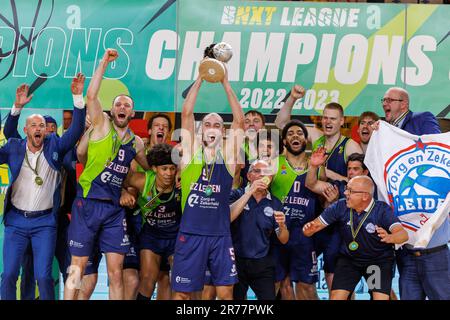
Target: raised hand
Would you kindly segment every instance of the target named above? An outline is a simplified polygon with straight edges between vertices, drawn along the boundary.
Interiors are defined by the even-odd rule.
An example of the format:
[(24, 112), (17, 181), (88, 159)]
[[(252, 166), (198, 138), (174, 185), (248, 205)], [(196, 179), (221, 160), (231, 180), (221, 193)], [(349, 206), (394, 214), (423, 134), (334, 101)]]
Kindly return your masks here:
[(302, 86), (298, 85), (293, 85), (295, 86), (291, 89), (291, 93), (290, 95), (296, 100), (301, 99), (305, 94), (305, 90)]
[(109, 48), (108, 49), (107, 48), (103, 57), (103, 61), (104, 60), (109, 63), (117, 59), (118, 58), (118, 54), (117, 50)]
[(326, 151), (325, 147), (321, 147), (319, 148), (311, 154), (310, 161), (310, 165), (315, 167), (319, 167), (324, 164), (327, 158)]
[(325, 189), (322, 194), (325, 198), (328, 203), (332, 203), (338, 200), (339, 198), (339, 190), (336, 185), (329, 184)]
[(71, 91), (73, 95), (82, 95), (83, 93), (85, 80), (85, 76), (81, 73), (78, 73), (73, 79), (71, 85)]
[(379, 129), (380, 121), (379, 119), (378, 121), (377, 121), (371, 125), (371, 128), (376, 131)]
[(253, 181), (250, 188), (251, 193), (253, 194), (259, 191), (267, 190), (268, 186), (262, 179), (258, 179), (258, 180)]
[(226, 63), (221, 62), (223, 66), (225, 71), (224, 72), (224, 76), (222, 80), (221, 79), (222, 84), (225, 84), (229, 82), (228, 75), (228, 70), (226, 64)]
[(29, 88), (29, 86), (25, 84), (21, 84), (16, 90), (16, 98), (14, 104), (16, 108), (20, 109), (24, 107), (28, 102), (30, 102), (33, 96), (33, 95), (28, 96)]

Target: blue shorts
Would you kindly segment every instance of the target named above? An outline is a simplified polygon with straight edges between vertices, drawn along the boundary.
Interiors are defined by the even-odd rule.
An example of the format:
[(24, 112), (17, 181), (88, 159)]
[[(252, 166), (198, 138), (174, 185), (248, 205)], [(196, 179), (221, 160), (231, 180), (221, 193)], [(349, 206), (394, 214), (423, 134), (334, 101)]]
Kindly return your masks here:
[(212, 283), (211, 273), (209, 269), (208, 268), (205, 272), (205, 276), (204, 285), (208, 285), (210, 286), (214, 285)]
[[(315, 249), (318, 258), (323, 252), (323, 258), (324, 264), (323, 268), (326, 273), (334, 273), (336, 262), (337, 257), (339, 253), (341, 241), (341, 237), (338, 229), (332, 226), (317, 233), (313, 237), (315, 245)], [(331, 227), (333, 229), (327, 229)]]
[(102, 258), (102, 254), (97, 244), (94, 248), (94, 250), (89, 257), (88, 262), (85, 269), (84, 275), (96, 274), (98, 273), (99, 265), (101, 261)]
[(130, 243), (130, 249), (126, 254), (124, 260), (123, 269), (133, 269), (140, 270), (140, 254), (139, 256), (140, 246), (139, 236), (141, 229), (141, 224), (142, 218), (140, 214), (136, 215), (133, 214), (134, 209), (129, 211), (128, 210), (126, 215), (127, 223), (127, 229), (129, 237)]
[(133, 236), (130, 236), (130, 246), (129, 250), (126, 254), (124, 259), (123, 268), (124, 269), (133, 269), (140, 270), (140, 259), (139, 250), (137, 245), (136, 240)]
[(146, 249), (150, 250), (154, 253), (162, 257), (162, 261), (166, 259), (174, 253), (175, 247), (176, 238), (161, 238), (154, 236), (151, 230), (147, 223), (145, 223), (140, 233), (139, 237), (140, 249)]
[(127, 233), (127, 226), (124, 209), (108, 201), (104, 201), (77, 197), (73, 204), (68, 238), (70, 252), (72, 256), (77, 256), (81, 257), (90, 256), (93, 250), (97, 241), (101, 252), (126, 254), (129, 250), (130, 242)]
[(171, 276), (171, 285), (173, 290), (177, 292), (193, 292), (202, 290), (205, 280), (205, 273), (208, 268), (211, 274), (212, 285), (217, 286), (234, 285), (237, 281), (237, 272), (235, 262), (234, 249), (232, 243), (231, 236), (208, 236), (188, 234), (180, 232), (177, 238), (175, 248), (173, 268)]
[(293, 243), (289, 241), (286, 245), (274, 246), (273, 252), (275, 261), (275, 279), (277, 282), (285, 279), (289, 275), (291, 280), (295, 282), (300, 282), (308, 284), (312, 284), (317, 282), (319, 277), (316, 253), (314, 249), (314, 241), (310, 238), (303, 236), (300, 241)]
[[(84, 275), (97, 274), (102, 257), (102, 254), (97, 244), (94, 251), (89, 257), (88, 262), (85, 269)], [(140, 261), (139, 256), (136, 252), (133, 244), (131, 244), (129, 252), (125, 256), (123, 264), (123, 269), (134, 269), (139, 270), (140, 265), (139, 263)]]

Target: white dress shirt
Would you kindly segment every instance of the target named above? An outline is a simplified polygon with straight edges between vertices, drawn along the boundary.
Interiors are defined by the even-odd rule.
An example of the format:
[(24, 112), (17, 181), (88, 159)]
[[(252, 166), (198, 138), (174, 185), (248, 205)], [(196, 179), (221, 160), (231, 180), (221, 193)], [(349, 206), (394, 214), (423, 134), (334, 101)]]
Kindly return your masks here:
[(11, 200), (13, 205), (20, 210), (29, 211), (37, 211), (49, 209), (53, 207), (53, 198), (57, 183), (60, 179), (60, 173), (51, 168), (44, 156), (43, 151), (43, 147), (35, 153), (32, 153), (29, 149), (27, 144), (26, 151), (30, 165), (35, 170), (37, 160), (39, 160), (37, 170), (39, 177), (41, 177), (43, 181), (43, 185), (39, 185), (34, 181), (37, 176), (34, 172), (28, 165), (24, 157), (19, 175), (14, 183), (12, 187), (12, 195)]

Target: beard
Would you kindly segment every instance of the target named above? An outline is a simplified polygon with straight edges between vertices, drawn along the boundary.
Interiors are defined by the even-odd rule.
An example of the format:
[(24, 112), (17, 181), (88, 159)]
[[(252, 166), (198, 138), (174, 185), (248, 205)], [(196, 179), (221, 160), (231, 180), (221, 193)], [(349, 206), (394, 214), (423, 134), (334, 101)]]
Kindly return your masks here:
[(288, 143), (284, 145), (286, 146), (287, 151), (295, 156), (297, 156), (301, 154), (305, 151), (306, 147), (306, 143), (303, 143), (300, 149), (298, 150), (293, 150), (290, 144)]
[(119, 128), (125, 128), (127, 127), (129, 123), (132, 118), (133, 117), (129, 116), (122, 122), (118, 122), (120, 121), (114, 116), (113, 120), (115, 125)]

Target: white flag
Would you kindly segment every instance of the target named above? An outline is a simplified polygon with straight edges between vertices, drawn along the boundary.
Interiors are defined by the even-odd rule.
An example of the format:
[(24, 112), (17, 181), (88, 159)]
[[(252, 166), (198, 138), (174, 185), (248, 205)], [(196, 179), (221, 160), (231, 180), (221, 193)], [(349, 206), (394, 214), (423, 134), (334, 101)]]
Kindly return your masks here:
[[(364, 161), (370, 172), (378, 188), (378, 199), (390, 204), (409, 236), (408, 243), (417, 247), (426, 247), (436, 229), (444, 222), (448, 223), (449, 203), (446, 198), (450, 190), (450, 132), (439, 134), (416, 136), (380, 120), (379, 130), (373, 132)], [(430, 223), (431, 224), (421, 231), (422, 227)]]

